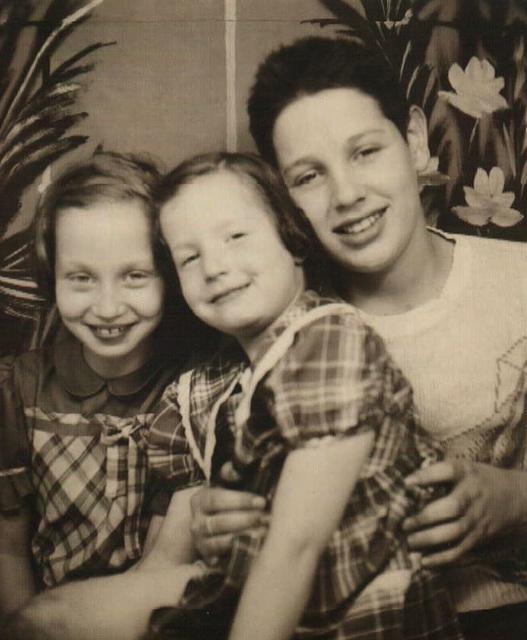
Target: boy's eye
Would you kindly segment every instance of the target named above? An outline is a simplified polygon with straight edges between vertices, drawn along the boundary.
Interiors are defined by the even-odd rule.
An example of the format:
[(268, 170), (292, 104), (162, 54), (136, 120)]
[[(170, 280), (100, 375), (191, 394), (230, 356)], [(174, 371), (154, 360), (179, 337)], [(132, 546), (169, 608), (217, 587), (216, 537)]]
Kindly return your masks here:
[(247, 234), (244, 232), (234, 232), (230, 234), (229, 239), (231, 240), (235, 240), (240, 239), (246, 236)]
[(374, 155), (375, 154), (380, 150), (380, 146), (375, 146), (371, 146), (365, 147), (358, 150), (355, 155), (360, 159), (367, 158)]
[(192, 254), (185, 257), (179, 261), (180, 265), (182, 266), (186, 266), (190, 264), (198, 259), (198, 254)]
[(307, 185), (313, 183), (320, 175), (319, 171), (313, 169), (305, 172), (294, 179), (293, 184), (294, 187), (298, 187)]

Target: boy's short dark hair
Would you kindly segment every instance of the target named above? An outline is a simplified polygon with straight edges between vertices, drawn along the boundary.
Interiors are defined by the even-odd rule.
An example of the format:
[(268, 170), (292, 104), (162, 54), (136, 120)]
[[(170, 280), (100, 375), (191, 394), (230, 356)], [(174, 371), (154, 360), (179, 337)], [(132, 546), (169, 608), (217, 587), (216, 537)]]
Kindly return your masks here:
[(273, 131), (276, 120), (282, 111), (296, 99), (304, 95), (311, 95), (328, 89), (341, 88), (357, 89), (376, 100), (384, 115), (394, 123), (405, 138), (408, 122), (409, 106), (403, 89), (388, 63), (378, 54), (351, 40), (319, 37), (306, 37), (284, 46), (269, 54), (257, 70), (255, 81), (251, 89), (247, 105), (250, 122), (250, 130), (259, 152), (265, 160), (277, 167), (277, 160), (273, 142)]
[(154, 258), (158, 267), (162, 269), (167, 260), (163, 257), (164, 249), (157, 231), (154, 198), (155, 188), (162, 175), (154, 162), (148, 158), (134, 155), (97, 150), (90, 158), (69, 167), (53, 180), (40, 199), (34, 221), (34, 247), (36, 275), (41, 291), (50, 301), (54, 300), (55, 239), (57, 218), (60, 211), (72, 207), (82, 209), (103, 201), (127, 201), (140, 203), (151, 229)]
[(184, 161), (165, 176), (159, 186), (157, 197), (159, 209), (175, 195), (181, 187), (192, 182), (196, 178), (221, 171), (228, 171), (241, 177), (245, 182), (249, 181), (254, 186), (273, 217), (280, 237), (285, 246), (294, 257), (304, 260), (313, 253), (317, 240), (306, 217), (293, 201), (278, 172), (255, 154), (231, 152), (214, 152), (193, 157)]

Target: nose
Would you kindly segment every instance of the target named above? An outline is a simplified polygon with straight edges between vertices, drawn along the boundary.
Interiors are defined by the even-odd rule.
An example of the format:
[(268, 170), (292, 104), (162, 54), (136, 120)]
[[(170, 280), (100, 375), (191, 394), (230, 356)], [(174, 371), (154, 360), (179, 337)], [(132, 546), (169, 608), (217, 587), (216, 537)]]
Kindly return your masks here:
[(117, 318), (124, 313), (126, 306), (120, 295), (120, 288), (116, 285), (112, 283), (103, 283), (98, 290), (98, 294), (92, 306), (93, 313), (102, 320), (109, 321)]
[(358, 172), (355, 168), (347, 166), (338, 167), (334, 172), (332, 178), (332, 197), (334, 209), (340, 212), (344, 212), (353, 208), (362, 202), (365, 197), (365, 186)]
[(227, 270), (226, 263), (225, 247), (210, 249), (202, 252), (201, 262), (202, 272), (206, 281), (212, 281), (225, 274)]

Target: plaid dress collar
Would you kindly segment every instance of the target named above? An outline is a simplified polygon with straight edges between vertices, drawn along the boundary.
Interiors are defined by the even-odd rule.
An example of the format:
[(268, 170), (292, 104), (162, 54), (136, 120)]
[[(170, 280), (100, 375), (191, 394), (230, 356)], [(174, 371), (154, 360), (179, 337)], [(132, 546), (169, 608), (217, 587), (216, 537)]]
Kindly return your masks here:
[[(237, 451), (241, 455), (244, 448), (242, 442), (240, 430), (248, 419), (252, 395), (259, 381), (272, 367), (288, 348), (290, 340), (294, 339), (296, 328), (302, 323), (311, 321), (311, 314), (320, 308), (327, 308), (329, 304), (340, 307), (345, 311), (353, 313), (352, 307), (341, 302), (322, 297), (309, 290), (302, 293), (298, 298), (272, 326), (267, 329), (259, 353), (254, 362), (250, 364), (241, 347), (232, 339), (225, 340), (222, 347), (206, 366), (189, 371), (182, 375), (174, 389), (167, 389), (166, 398), (175, 392), (182, 417), (182, 422), (188, 444), (207, 481), (211, 480), (213, 455), (216, 445), (216, 424), (221, 409), (229, 400), (237, 390), (242, 392), (243, 399), (230, 419), (232, 429), (236, 430)], [(321, 309), (321, 315), (326, 313), (326, 309)], [(248, 456), (249, 452), (244, 452), (242, 457)]]
[(114, 397), (125, 397), (136, 393), (146, 387), (153, 378), (164, 365), (162, 356), (152, 358), (137, 370), (123, 376), (111, 379), (106, 379), (102, 377), (89, 367), (84, 358), (82, 351), (82, 344), (69, 333), (65, 337), (65, 338), (55, 345), (53, 353), (53, 361), (56, 372), (61, 384), (71, 395), (81, 398), (85, 398), (95, 395), (105, 387)]
[(262, 358), (285, 330), (312, 309), (332, 303), (341, 301), (334, 298), (325, 298), (311, 290), (304, 290), (297, 298), (276, 321), (265, 332), (263, 339), (261, 348), (253, 364), (253, 370), (258, 364)]

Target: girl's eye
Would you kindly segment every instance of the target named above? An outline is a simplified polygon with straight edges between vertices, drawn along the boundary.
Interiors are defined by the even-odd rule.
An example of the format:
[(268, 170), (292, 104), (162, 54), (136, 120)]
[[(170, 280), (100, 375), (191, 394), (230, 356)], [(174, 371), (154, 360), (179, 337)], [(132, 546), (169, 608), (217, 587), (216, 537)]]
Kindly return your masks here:
[(93, 281), (93, 277), (86, 273), (72, 273), (67, 276), (67, 280), (71, 283), (75, 285), (90, 285)]
[(235, 232), (231, 234), (229, 238), (231, 240), (237, 240), (242, 238), (246, 236), (247, 234), (244, 232)]
[(132, 271), (125, 274), (124, 279), (126, 283), (137, 286), (141, 285), (149, 279), (150, 274), (144, 271), (136, 270), (137, 271)]

